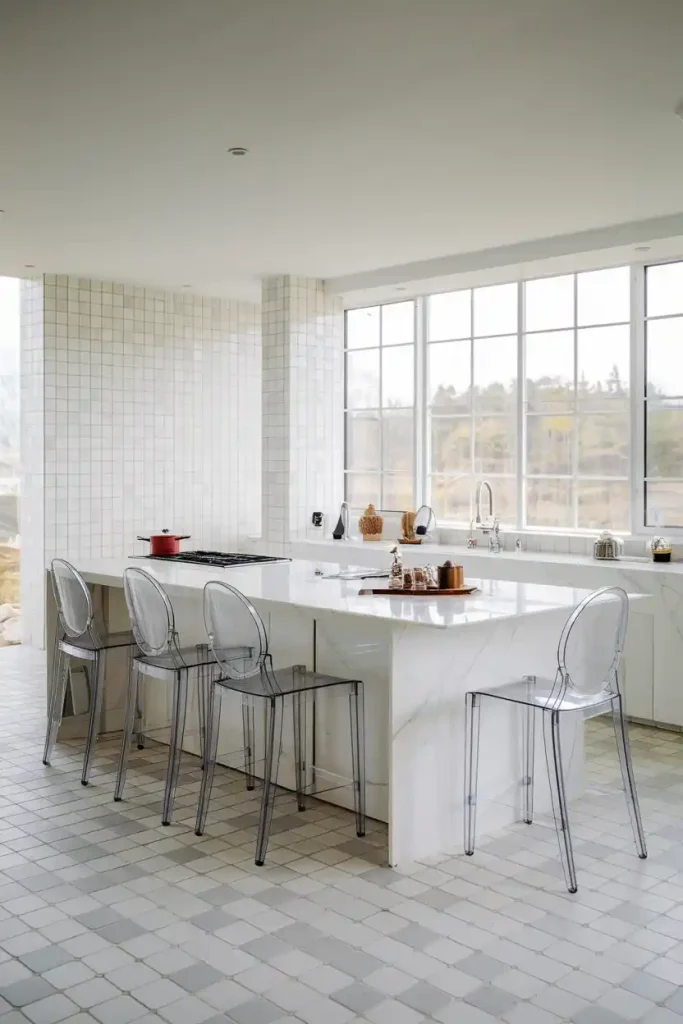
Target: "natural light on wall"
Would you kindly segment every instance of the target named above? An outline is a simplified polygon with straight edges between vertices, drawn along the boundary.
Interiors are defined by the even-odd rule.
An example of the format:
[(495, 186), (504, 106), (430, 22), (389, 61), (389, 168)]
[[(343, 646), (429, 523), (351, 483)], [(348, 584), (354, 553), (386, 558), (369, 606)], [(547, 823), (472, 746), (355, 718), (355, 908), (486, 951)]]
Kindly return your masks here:
[[(347, 399), (346, 496), (357, 509), (371, 501), (384, 509), (404, 509), (427, 500), (441, 523), (468, 524), (472, 515), (472, 498), (478, 479), (490, 479), (501, 523), (519, 528), (591, 531), (605, 527), (624, 532), (655, 526), (683, 527), (683, 262), (646, 267), (626, 266), (438, 294), (427, 298), (347, 311)], [(639, 380), (632, 382), (632, 361), (636, 352)], [(631, 438), (647, 436), (644, 445), (632, 445)]]

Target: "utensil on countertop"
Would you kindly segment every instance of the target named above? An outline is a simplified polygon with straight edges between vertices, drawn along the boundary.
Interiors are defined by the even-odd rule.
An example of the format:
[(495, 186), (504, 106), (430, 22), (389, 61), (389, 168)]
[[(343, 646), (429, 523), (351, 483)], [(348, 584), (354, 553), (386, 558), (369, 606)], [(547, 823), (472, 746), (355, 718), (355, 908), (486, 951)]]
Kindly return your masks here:
[(190, 535), (179, 535), (171, 534), (168, 529), (163, 529), (160, 533), (152, 534), (148, 537), (138, 536), (137, 540), (150, 542), (150, 555), (157, 556), (170, 556), (179, 554), (180, 550), (180, 540), (189, 539)]

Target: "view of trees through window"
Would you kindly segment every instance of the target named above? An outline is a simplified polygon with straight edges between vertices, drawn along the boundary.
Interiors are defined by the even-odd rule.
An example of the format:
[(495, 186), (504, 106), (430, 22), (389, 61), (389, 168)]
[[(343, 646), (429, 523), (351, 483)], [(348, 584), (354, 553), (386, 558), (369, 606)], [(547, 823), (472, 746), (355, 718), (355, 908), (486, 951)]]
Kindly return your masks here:
[[(493, 485), (496, 513), (503, 524), (522, 527), (593, 531), (607, 527), (620, 531), (647, 526), (683, 526), (683, 262), (639, 268), (640, 278), (627, 266), (461, 290), (417, 300), (347, 311), (347, 406), (346, 493), (351, 505), (360, 508), (371, 501), (383, 508), (407, 508), (424, 499), (433, 506), (440, 522), (470, 523), (476, 481), (486, 477)], [(631, 346), (644, 347), (647, 369), (642, 385), (646, 398), (645, 516), (632, 525), (631, 439), (633, 432)], [(632, 290), (642, 285), (645, 272), (646, 323), (631, 324)], [(415, 393), (415, 366), (425, 386)]]

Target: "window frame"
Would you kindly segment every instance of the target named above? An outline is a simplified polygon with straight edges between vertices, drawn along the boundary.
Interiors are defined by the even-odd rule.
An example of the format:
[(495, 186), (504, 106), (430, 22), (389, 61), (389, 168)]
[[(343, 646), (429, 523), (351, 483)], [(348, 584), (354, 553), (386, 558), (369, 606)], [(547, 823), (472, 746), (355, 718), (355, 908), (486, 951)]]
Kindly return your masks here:
[[(647, 409), (646, 352), (647, 321), (645, 299), (647, 267), (683, 262), (681, 256), (627, 261), (538, 274), (525, 278), (515, 276), (495, 284), (514, 283), (517, 287), (517, 391), (516, 408), (513, 414), (517, 430), (516, 467), (516, 522), (504, 524), (513, 532), (567, 536), (590, 536), (595, 534), (596, 528), (533, 526), (526, 523), (527, 454), (526, 338), (524, 303), (526, 282), (533, 280), (624, 267), (629, 269), (629, 379), (628, 418), (629, 442), (628, 482), (630, 529), (616, 532), (623, 536), (646, 538), (663, 531), (674, 540), (683, 538), (683, 526), (648, 526), (646, 519), (646, 453), (645, 446)], [(457, 478), (459, 474), (430, 474), (430, 405), (427, 394), (429, 346), (448, 343), (448, 339), (429, 342), (429, 298), (434, 292), (349, 307), (344, 316), (344, 495), (348, 473), (355, 471), (347, 466), (347, 413), (346, 314), (351, 309), (390, 305), (398, 302), (413, 301), (415, 316), (414, 339), (414, 428), (413, 467), (415, 507), (428, 500), (430, 475)], [(568, 330), (573, 331), (575, 375), (578, 355), (577, 280), (574, 276), (574, 323)], [(490, 285), (491, 281), (481, 280), (459, 288), (450, 288), (443, 291), (469, 291)], [(469, 522), (441, 519), (440, 526), (455, 529), (469, 528)], [(474, 362), (474, 326), (470, 323), (470, 363)], [(567, 477), (575, 483), (582, 479), (575, 459), (573, 477)], [(575, 409), (576, 423), (574, 446), (578, 444), (578, 414)], [(384, 468), (380, 468), (377, 475), (383, 489)], [(471, 406), (465, 417), (474, 423), (474, 414)], [(625, 477), (614, 477), (615, 481), (623, 481)], [(473, 480), (483, 479), (474, 473)], [(381, 358), (380, 354), (380, 389), (381, 385)]]

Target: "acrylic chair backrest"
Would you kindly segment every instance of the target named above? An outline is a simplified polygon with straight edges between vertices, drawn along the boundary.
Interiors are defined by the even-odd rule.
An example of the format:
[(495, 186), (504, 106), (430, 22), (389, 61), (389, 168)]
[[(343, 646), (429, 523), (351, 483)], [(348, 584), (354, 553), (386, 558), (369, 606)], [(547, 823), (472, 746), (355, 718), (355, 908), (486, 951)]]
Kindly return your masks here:
[(91, 629), (94, 616), (91, 594), (83, 578), (71, 564), (64, 559), (56, 558), (51, 561), (51, 574), (53, 591), (62, 627), (67, 635), (74, 638), (82, 635)]
[(157, 580), (148, 573), (137, 567), (129, 567), (124, 570), (124, 591), (132, 630), (138, 646), (145, 656), (158, 656), (174, 650), (177, 646), (174, 613), (169, 598)]
[(625, 642), (628, 623), (628, 598), (626, 592), (617, 587), (606, 587), (593, 592), (576, 607), (565, 624), (558, 647), (558, 684), (562, 691), (571, 690), (575, 695), (589, 697), (607, 692), (619, 692), (618, 670)]
[[(264, 667), (268, 676), (269, 663), (268, 638), (263, 620), (254, 606), (240, 591), (225, 583), (210, 581), (204, 587), (204, 618), (211, 648), (224, 676), (233, 679), (245, 679), (261, 673)], [(234, 648), (245, 648), (244, 656), (239, 658), (234, 657)]]

